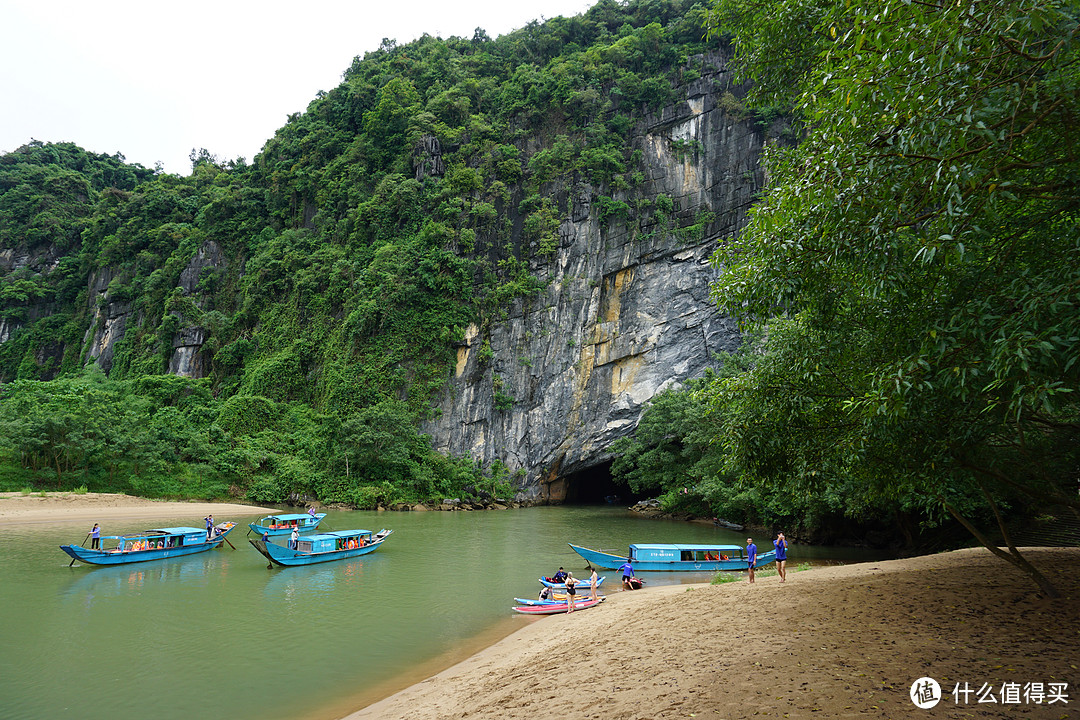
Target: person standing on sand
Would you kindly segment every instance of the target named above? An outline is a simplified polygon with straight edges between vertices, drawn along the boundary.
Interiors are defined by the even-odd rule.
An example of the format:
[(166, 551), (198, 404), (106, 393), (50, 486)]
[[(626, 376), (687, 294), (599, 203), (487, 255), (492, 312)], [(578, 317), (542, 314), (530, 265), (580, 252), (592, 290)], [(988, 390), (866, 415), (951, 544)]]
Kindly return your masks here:
[(101, 531), (98, 523), (95, 523), (90, 533), (91, 543), (91, 549), (100, 550)]
[(785, 537), (783, 533), (779, 532), (774, 542), (776, 564), (781, 583), (786, 581), (786, 577), (787, 545)]
[(749, 583), (753, 584), (755, 581), (755, 565), (757, 557), (757, 548), (753, 541), (749, 536), (747, 539), (747, 546), (746, 548), (748, 559)]
[(598, 576), (595, 568), (593, 568), (589, 581), (591, 585), (591, 600), (597, 600), (597, 592)]
[(575, 598), (577, 581), (569, 571), (565, 580), (566, 594), (567, 612), (573, 612), (575, 608)]

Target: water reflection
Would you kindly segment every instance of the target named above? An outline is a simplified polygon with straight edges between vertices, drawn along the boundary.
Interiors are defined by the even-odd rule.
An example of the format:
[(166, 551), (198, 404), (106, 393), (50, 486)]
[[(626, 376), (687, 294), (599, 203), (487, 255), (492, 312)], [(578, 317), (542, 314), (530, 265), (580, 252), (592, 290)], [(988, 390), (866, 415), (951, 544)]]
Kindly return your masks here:
[(208, 573), (228, 573), (228, 562), (212, 555), (222, 550), (215, 550), (208, 553), (119, 566), (86, 566), (70, 568), (70, 579), (63, 593), (69, 597), (74, 597), (86, 604), (100, 599), (141, 595), (150, 586), (173, 582), (205, 584)]
[(379, 561), (373, 555), (316, 565), (281, 568), (276, 566), (266, 571), (269, 577), (264, 590), (265, 596), (269, 599), (279, 599), (292, 603), (318, 601), (321, 597), (338, 592), (359, 590), (363, 582), (365, 564)]

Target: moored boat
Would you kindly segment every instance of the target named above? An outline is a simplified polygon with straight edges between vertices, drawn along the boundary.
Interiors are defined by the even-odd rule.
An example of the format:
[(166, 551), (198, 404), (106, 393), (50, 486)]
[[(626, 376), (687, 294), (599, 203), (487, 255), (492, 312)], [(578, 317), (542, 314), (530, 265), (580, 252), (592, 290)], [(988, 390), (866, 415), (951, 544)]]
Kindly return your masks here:
[(114, 547), (102, 549), (90, 549), (77, 545), (61, 545), (60, 549), (76, 560), (93, 565), (115, 565), (148, 561), (203, 552), (219, 546), (225, 541), (228, 534), (235, 526), (231, 521), (214, 525), (213, 534), (208, 538), (207, 530), (194, 527), (155, 528), (137, 534), (117, 536), (102, 536), (102, 540), (116, 540)]
[(338, 560), (367, 554), (376, 550), (393, 530), (384, 529), (375, 534), (369, 530), (356, 529), (303, 536), (297, 542), (297, 548), (291, 548), (260, 540), (249, 539), (250, 543), (271, 562), (283, 566), (307, 565)]
[[(631, 544), (627, 555), (619, 555), (569, 544), (572, 549), (588, 561), (591, 565), (607, 569), (618, 569), (629, 559), (635, 571), (681, 571), (686, 572), (727, 570), (728, 571), (748, 570), (748, 558), (745, 547), (737, 545), (699, 544)], [(755, 568), (775, 562), (775, 550), (757, 553)]]
[(260, 538), (266, 535), (272, 537), (290, 535), (293, 529), (297, 529), (301, 533), (314, 531), (325, 517), (327, 513), (317, 513), (313, 515), (309, 513), (285, 513), (270, 515), (262, 518), (255, 522), (249, 524), (250, 530), (258, 534)]
[[(512, 610), (519, 613), (529, 615), (544, 615), (564, 613), (568, 612), (568, 606), (566, 602), (542, 605), (524, 605), (512, 607)], [(587, 599), (582, 599), (575, 602), (574, 610), (585, 609), (596, 606), (602, 602), (604, 598), (599, 598), (595, 600)]]

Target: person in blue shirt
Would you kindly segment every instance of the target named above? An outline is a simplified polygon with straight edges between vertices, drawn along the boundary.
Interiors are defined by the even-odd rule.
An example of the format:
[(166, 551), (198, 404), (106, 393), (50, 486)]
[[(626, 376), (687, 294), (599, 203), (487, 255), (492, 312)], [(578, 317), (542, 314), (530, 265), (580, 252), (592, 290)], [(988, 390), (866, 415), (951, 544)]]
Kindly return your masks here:
[(566, 580), (568, 573), (561, 566), (558, 571), (551, 578), (551, 582), (558, 583), (562, 583)]
[(780, 578), (780, 582), (786, 582), (787, 543), (783, 533), (779, 532), (773, 543), (775, 550), (775, 559), (778, 572)]
[(755, 565), (757, 557), (757, 547), (753, 542), (752, 538), (748, 537), (746, 550), (748, 559), (749, 583), (755, 583)]
[(631, 562), (631, 558), (627, 557), (627, 561), (618, 569), (622, 572), (622, 583), (624, 589), (634, 589), (631, 585), (631, 580), (634, 576), (634, 571)]
[(101, 531), (98, 523), (95, 523), (90, 533), (91, 541), (91, 549), (100, 550)]

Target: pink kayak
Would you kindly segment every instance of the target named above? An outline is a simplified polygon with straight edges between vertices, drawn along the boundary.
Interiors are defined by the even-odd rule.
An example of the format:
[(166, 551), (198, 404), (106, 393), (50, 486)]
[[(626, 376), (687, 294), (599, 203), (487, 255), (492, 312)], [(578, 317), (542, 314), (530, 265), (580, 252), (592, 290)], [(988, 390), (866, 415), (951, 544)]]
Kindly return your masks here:
[[(564, 601), (563, 603), (528, 606), (513, 606), (512, 610), (519, 613), (530, 615), (544, 615), (564, 613), (568, 612), (568, 606)], [(575, 610), (583, 609), (595, 606), (603, 601), (603, 597), (596, 600), (588, 599), (582, 599), (575, 602)]]

